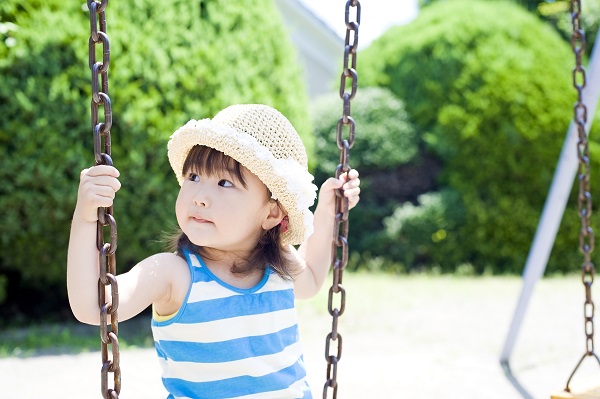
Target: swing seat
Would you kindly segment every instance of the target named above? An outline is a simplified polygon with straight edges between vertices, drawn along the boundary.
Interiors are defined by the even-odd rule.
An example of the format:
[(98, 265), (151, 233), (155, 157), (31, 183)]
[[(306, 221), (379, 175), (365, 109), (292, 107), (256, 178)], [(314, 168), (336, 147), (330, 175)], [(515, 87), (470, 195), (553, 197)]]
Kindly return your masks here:
[(590, 390), (570, 392), (563, 391), (551, 395), (551, 399), (600, 399), (600, 387), (597, 387)]
[(576, 389), (571, 389), (571, 392), (562, 391), (555, 393), (551, 395), (551, 399), (600, 399), (600, 386), (598, 378), (587, 380), (588, 383), (579, 387)]

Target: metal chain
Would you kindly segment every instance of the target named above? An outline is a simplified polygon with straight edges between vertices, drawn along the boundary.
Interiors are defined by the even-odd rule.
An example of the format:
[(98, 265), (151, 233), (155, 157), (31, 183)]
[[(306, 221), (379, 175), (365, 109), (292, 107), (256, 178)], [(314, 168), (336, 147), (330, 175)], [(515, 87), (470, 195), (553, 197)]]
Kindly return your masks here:
[[(325, 355), (327, 363), (327, 370), (326, 381), (323, 391), (323, 399), (327, 399), (331, 387), (333, 399), (337, 397), (338, 384), (337, 379), (337, 367), (342, 354), (342, 336), (338, 331), (338, 319), (343, 313), (345, 309), (346, 292), (342, 284), (343, 272), (347, 264), (349, 248), (348, 239), (349, 223), (348, 219), (349, 207), (348, 200), (341, 189), (336, 191), (336, 208), (335, 225), (333, 233), (332, 250), (333, 283), (329, 291), (328, 310), (332, 318), (332, 331), (326, 336)], [(351, 100), (356, 96), (358, 76), (356, 70), (358, 39), (361, 11), (360, 1), (354, 0), (348, 0), (345, 7), (345, 22), (347, 29), (345, 38), (344, 61), (340, 85), (340, 96), (343, 101), (343, 115), (338, 121), (336, 139), (337, 145), (340, 150), (340, 163), (336, 169), (335, 175), (337, 179), (342, 174), (350, 171), (349, 160), (350, 150), (354, 144), (355, 136), (355, 122), (351, 116), (350, 108)], [(333, 306), (335, 295), (339, 295), (339, 308)], [(351, 8), (355, 8), (355, 21), (350, 21)], [(344, 126), (348, 127), (348, 138), (343, 138)], [(351, 83), (350, 93), (345, 90), (348, 79)]]
[(579, 248), (584, 258), (582, 265), (582, 280), (585, 290), (584, 315), (584, 329), (586, 337), (586, 350), (571, 374), (566, 385), (565, 391), (570, 392), (569, 384), (584, 359), (591, 356), (595, 357), (600, 365), (600, 360), (594, 350), (594, 304), (591, 291), (595, 273), (595, 267), (591, 260), (591, 255), (595, 245), (594, 232), (590, 225), (592, 210), (592, 197), (590, 191), (590, 164), (587, 133), (586, 135), (587, 108), (582, 99), (582, 92), (586, 85), (586, 73), (582, 61), (585, 49), (585, 33), (581, 24), (581, 0), (571, 0), (570, 7), (573, 30), (571, 38), (571, 46), (575, 57), (576, 65), (572, 72), (573, 86), (577, 93), (577, 100), (574, 106), (574, 121), (577, 127), (578, 135), (577, 145), (579, 190), (578, 195), (578, 213), (581, 220), (581, 228), (579, 234)]
[[(119, 361), (118, 322), (118, 290), (116, 274), (117, 229), (112, 207), (98, 209), (97, 235), (97, 247), (99, 251), (99, 271), (98, 292), (100, 315), (101, 356), (102, 361), (101, 376), (101, 392), (104, 399), (117, 399), (121, 389), (121, 373)], [(111, 140), (110, 131), (112, 124), (112, 116), (111, 103), (108, 93), (108, 72), (110, 61), (110, 52), (109, 39), (106, 33), (106, 19), (105, 10), (108, 4), (108, 0), (95, 1), (87, 0), (87, 4), (90, 11), (89, 66), (92, 72), (92, 88), (91, 117), (94, 140), (94, 156), (96, 165), (113, 165), (111, 154)], [(106, 300), (106, 286), (110, 286), (111, 306)], [(96, 61), (96, 49), (99, 45), (101, 50), (102, 61)], [(113, 388), (108, 387), (108, 373), (113, 373)], [(104, 229), (108, 225), (109, 242), (104, 241)], [(103, 107), (104, 121), (99, 121), (99, 107)], [(109, 345), (113, 357), (109, 359)], [(108, 315), (110, 315), (110, 330), (109, 328)]]

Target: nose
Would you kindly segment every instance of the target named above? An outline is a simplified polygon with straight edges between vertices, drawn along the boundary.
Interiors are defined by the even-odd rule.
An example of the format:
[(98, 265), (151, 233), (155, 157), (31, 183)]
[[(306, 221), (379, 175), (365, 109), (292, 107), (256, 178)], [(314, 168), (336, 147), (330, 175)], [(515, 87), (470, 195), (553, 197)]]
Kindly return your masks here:
[(203, 207), (208, 207), (209, 205), (209, 203), (206, 197), (205, 196), (201, 197), (200, 196), (196, 196), (194, 199), (194, 203), (196, 206)]
[(206, 190), (202, 189), (198, 189), (193, 198), (194, 205), (201, 207), (206, 207), (210, 206), (210, 198), (209, 194)]

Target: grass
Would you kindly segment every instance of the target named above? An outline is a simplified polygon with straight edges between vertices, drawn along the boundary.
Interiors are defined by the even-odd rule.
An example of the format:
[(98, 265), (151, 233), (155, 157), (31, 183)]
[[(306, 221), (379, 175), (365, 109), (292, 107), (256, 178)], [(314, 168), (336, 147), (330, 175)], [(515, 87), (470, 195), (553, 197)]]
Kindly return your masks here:
[[(464, 295), (482, 302), (482, 308), (496, 306), (499, 294), (488, 297), (489, 291), (501, 293), (509, 289), (511, 302), (516, 299), (520, 285), (520, 278), (515, 276), (483, 276), (423, 274), (397, 275), (381, 273), (353, 272), (344, 274), (343, 286), (346, 290), (347, 311), (341, 320), (343, 329), (397, 331), (397, 318), (401, 316), (410, 321), (424, 311), (436, 315), (443, 314), (447, 303)], [(99, 328), (71, 321), (65, 324), (37, 325), (26, 328), (10, 328), (0, 332), (0, 358), (13, 357), (29, 357), (41, 355), (89, 352), (100, 350)], [(311, 299), (296, 302), (304, 336), (322, 337), (331, 329), (331, 318), (327, 310), (328, 293), (331, 282), (330, 276), (317, 296)], [(153, 343), (148, 314), (143, 314), (133, 319), (119, 323), (119, 337), (120, 349), (153, 347)], [(564, 285), (563, 279), (547, 278), (542, 286)], [(338, 294), (334, 298), (334, 307), (339, 305), (340, 298)], [(579, 295), (580, 288), (574, 282), (575, 295)], [(390, 318), (394, 313), (398, 316)]]
[[(508, 399), (517, 397), (516, 391), (502, 373), (498, 359), (522, 285), (521, 278), (516, 276), (462, 276), (432, 273), (400, 275), (361, 272), (344, 274), (343, 285), (346, 291), (346, 310), (339, 320), (339, 332), (343, 337), (343, 352), (338, 379), (342, 396), (349, 398), (383, 398), (387, 397)], [(534, 398), (549, 397), (549, 393), (560, 389), (585, 348), (583, 313), (584, 289), (579, 275), (545, 277), (537, 284), (511, 360), (512, 368), (521, 383)], [(0, 355), (6, 357), (0, 363), (8, 383), (8, 397), (36, 397), (40, 395), (17, 393), (25, 383), (36, 381), (39, 386), (72, 384), (76, 379), (75, 397), (93, 397), (82, 392), (97, 392), (97, 353), (74, 356), (31, 356), (47, 354), (68, 354), (99, 351), (99, 328), (74, 323), (63, 326), (43, 326), (0, 332)], [(332, 319), (326, 308), (331, 277), (316, 297), (297, 302), (301, 340), (314, 397), (319, 397), (326, 377), (325, 350), (326, 336), (332, 329)], [(129, 372), (124, 373), (129, 392), (135, 392), (140, 397), (153, 397), (160, 388), (160, 371), (152, 349), (139, 351), (125, 349), (122, 353), (123, 364), (129, 363)], [(149, 315), (119, 323), (119, 335), (122, 348), (151, 346)], [(598, 375), (597, 365), (586, 361), (592, 372), (583, 371), (582, 378)], [(45, 371), (61, 368), (62, 375), (45, 376)]]
[[(73, 354), (100, 350), (99, 327), (86, 325), (72, 321), (62, 324), (44, 324), (21, 328), (10, 328), (0, 331), (0, 358), (15, 357), (29, 357), (42, 355), (63, 354)], [(359, 291), (361, 296), (365, 295), (372, 300), (376, 300), (384, 295), (389, 300), (395, 301), (402, 296), (397, 290), (390, 290), (394, 281), (406, 278), (415, 279), (430, 278), (425, 276), (416, 277), (396, 276), (383, 273), (348, 273), (344, 275), (343, 285), (349, 290), (348, 301), (350, 306), (354, 307), (352, 313), (358, 313), (369, 312), (364, 302), (354, 303)], [(133, 319), (119, 323), (119, 345), (121, 349), (140, 347), (153, 347), (153, 342), (148, 315), (143, 314)], [(332, 278), (330, 274), (318, 295), (308, 300), (298, 301), (298, 311), (300, 319), (307, 320), (311, 324), (328, 327), (330, 323), (330, 316), (327, 310), (328, 293)], [(334, 297), (334, 306), (339, 306), (339, 294)], [(390, 298), (390, 294), (399, 296), (395, 299)], [(385, 306), (382, 300), (378, 306)]]
[[(13, 357), (29, 357), (42, 355), (90, 352), (100, 350), (100, 336), (99, 327), (86, 325), (74, 322), (68, 322), (64, 324), (35, 325), (25, 328), (10, 328), (0, 332), (0, 358)], [(139, 317), (119, 324), (119, 347), (122, 349), (140, 347), (149, 347), (153, 345), (148, 316)]]

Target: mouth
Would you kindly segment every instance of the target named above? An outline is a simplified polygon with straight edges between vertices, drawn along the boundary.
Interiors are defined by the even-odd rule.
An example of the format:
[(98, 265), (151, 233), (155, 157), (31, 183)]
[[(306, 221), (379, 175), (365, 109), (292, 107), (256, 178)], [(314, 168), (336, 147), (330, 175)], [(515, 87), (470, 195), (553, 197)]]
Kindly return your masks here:
[(195, 222), (198, 223), (212, 223), (212, 222), (206, 219), (200, 217), (192, 216), (191, 215), (190, 219)]

